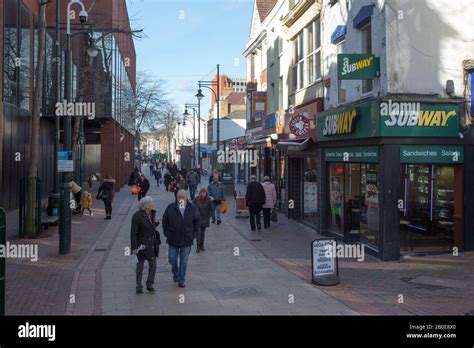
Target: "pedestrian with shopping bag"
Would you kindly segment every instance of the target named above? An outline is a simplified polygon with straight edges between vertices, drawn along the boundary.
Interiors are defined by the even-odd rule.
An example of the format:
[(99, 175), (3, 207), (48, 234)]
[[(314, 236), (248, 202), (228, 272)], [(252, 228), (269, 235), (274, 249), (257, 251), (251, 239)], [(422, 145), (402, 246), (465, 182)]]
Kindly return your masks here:
[(272, 211), (275, 207), (277, 202), (277, 195), (275, 185), (273, 184), (268, 176), (264, 176), (264, 181), (262, 185), (265, 192), (265, 202), (263, 206), (264, 229), (270, 228), (270, 224)]
[(140, 177), (140, 179), (137, 185), (138, 186), (140, 187), (140, 191), (138, 193), (138, 198), (139, 202), (143, 197), (145, 197), (150, 188), (150, 184), (149, 182), (146, 178), (144, 174), (143, 173)]
[(210, 227), (210, 220), (213, 214), (214, 208), (213, 202), (209, 196), (209, 191), (205, 188), (200, 188), (199, 195), (195, 198), (193, 202), (197, 209), (200, 215), (200, 233), (197, 239), (197, 248), (196, 252), (205, 251), (204, 246), (205, 234), (206, 228)]
[(148, 277), (146, 283), (146, 288), (149, 293), (155, 293), (154, 284), (154, 280), (156, 272), (157, 260), (159, 253), (159, 246), (161, 242), (159, 233), (156, 229), (160, 223), (156, 215), (156, 209), (153, 201), (151, 197), (143, 197), (139, 204), (139, 210), (132, 216), (131, 233), (131, 249), (133, 254), (137, 256), (138, 261), (136, 271), (136, 294), (143, 294), (142, 278), (144, 266), (144, 262), (147, 261), (149, 266)]
[(212, 223), (216, 223), (216, 220), (218, 225), (222, 223), (221, 216), (221, 204), (224, 200), (225, 202), (224, 186), (219, 180), (218, 174), (214, 174), (212, 183), (208, 187), (209, 196), (213, 202), (214, 206), (214, 213), (212, 217)]

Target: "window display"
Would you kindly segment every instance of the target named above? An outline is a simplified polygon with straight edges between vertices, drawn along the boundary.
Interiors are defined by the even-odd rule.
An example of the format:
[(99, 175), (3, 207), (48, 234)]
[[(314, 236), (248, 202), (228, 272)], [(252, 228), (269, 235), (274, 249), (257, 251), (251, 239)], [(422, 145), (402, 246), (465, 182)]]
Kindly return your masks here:
[(316, 157), (307, 157), (305, 160), (304, 177), (303, 194), (303, 198), (304, 220), (311, 224), (317, 224), (317, 211), (318, 213), (317, 204), (317, 164)]

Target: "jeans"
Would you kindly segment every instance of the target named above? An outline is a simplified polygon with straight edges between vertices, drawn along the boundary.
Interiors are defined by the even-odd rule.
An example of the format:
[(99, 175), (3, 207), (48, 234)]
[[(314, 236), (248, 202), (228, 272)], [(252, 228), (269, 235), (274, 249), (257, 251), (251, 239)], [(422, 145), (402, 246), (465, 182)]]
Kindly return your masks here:
[(272, 208), (263, 208), (263, 212), (264, 226), (265, 228), (270, 227), (271, 215)]
[(200, 234), (197, 239), (197, 243), (199, 246), (203, 246), (204, 244), (205, 236), (206, 226), (202, 225), (200, 227)]
[[(189, 255), (191, 250), (191, 246), (178, 248), (169, 244), (168, 256), (168, 260), (172, 267), (172, 272), (175, 277), (177, 277), (179, 283), (184, 283)], [(178, 264), (178, 255), (179, 257), (179, 267)]]
[(260, 229), (261, 227), (261, 223), (260, 212), (262, 209), (262, 207), (256, 206), (250, 206), (249, 209), (250, 216), (250, 220), (251, 230), (255, 230), (257, 228), (256, 227)]
[(219, 205), (215, 205), (215, 209), (212, 217), (212, 221), (215, 222), (216, 220), (221, 221), (221, 212), (220, 210), (221, 204), (217, 204)]
[[(142, 284), (142, 280), (145, 258), (138, 256), (138, 261), (136, 271), (136, 289), (138, 290), (142, 290), (143, 288)], [(156, 272), (156, 267), (157, 265), (156, 258), (152, 258), (154, 259), (147, 259), (149, 266), (148, 277), (146, 283), (147, 288), (149, 288), (153, 286)]]
[(194, 200), (197, 187), (196, 185), (189, 185), (190, 195), (191, 200)]

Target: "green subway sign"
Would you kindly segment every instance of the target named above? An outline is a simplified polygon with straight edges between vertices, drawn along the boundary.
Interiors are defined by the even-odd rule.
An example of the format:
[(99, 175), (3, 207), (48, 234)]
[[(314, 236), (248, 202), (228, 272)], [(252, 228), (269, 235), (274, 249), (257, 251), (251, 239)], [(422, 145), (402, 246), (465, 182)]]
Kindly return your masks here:
[(380, 59), (372, 54), (338, 54), (338, 79), (343, 80), (371, 80), (380, 75)]
[(375, 163), (379, 163), (379, 151), (378, 147), (374, 146), (370, 146), (366, 147), (355, 147), (333, 148), (325, 148), (325, 160), (329, 162), (342, 162)]
[(389, 100), (380, 102), (380, 118), (381, 136), (386, 137), (458, 137), (459, 133), (460, 112), (458, 104), (428, 104), (416, 102), (411, 102), (393, 101)]
[(402, 145), (400, 148), (400, 162), (403, 164), (417, 164), (421, 163), (428, 164), (462, 164), (464, 161), (464, 149), (462, 146), (444, 145)]

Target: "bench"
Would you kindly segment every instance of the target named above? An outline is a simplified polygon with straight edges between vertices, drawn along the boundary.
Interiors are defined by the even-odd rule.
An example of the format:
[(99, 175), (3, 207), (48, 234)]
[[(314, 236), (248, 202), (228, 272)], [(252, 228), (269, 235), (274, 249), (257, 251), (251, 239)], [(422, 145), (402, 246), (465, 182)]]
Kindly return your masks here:
[(43, 209), (41, 213), (41, 227), (44, 229), (48, 229), (49, 226), (58, 224), (59, 220), (59, 216), (49, 216), (47, 213), (47, 209)]

